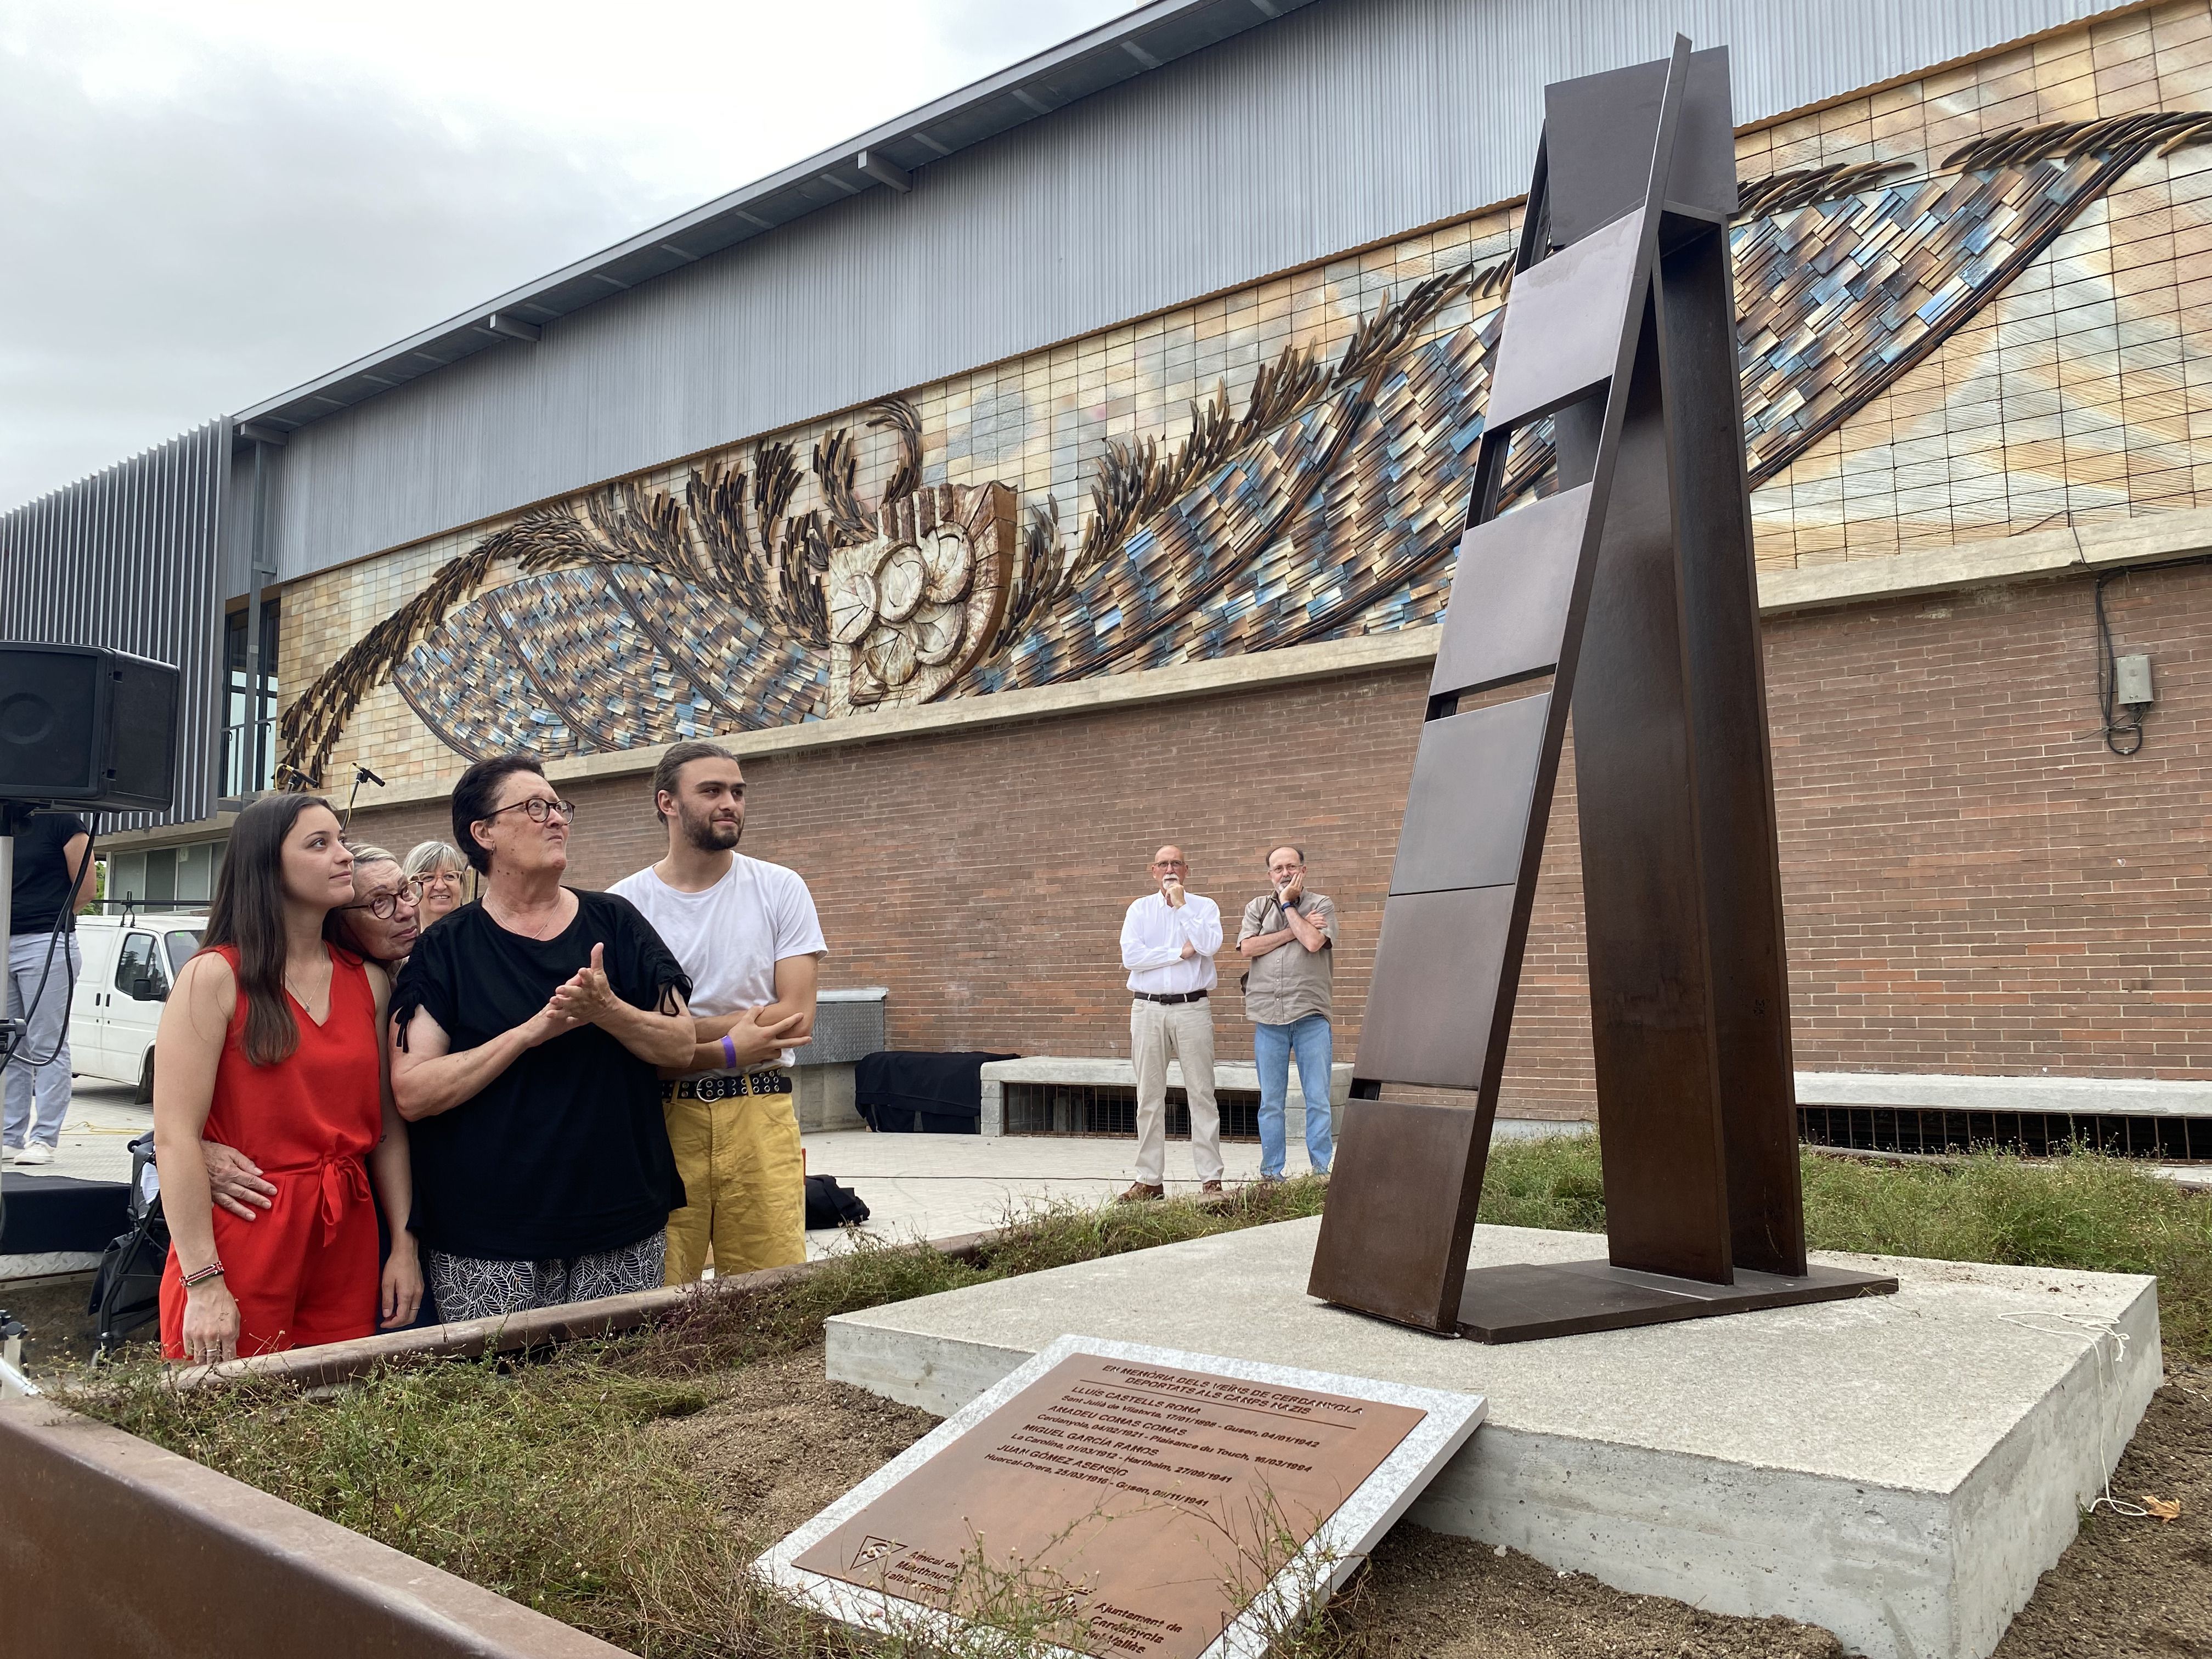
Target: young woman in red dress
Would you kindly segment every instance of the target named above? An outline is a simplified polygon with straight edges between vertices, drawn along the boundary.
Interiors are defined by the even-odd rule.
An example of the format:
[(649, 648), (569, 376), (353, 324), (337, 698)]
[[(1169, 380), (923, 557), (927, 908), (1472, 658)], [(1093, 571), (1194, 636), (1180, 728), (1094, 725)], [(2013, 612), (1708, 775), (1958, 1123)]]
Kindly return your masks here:
[[(173, 1241), (161, 1291), (161, 1337), (167, 1358), (200, 1363), (358, 1337), (411, 1322), (423, 1287), (414, 1238), (406, 1228), (412, 1195), (407, 1140), (392, 1102), (381, 1041), (390, 985), (384, 970), (330, 944), (331, 912), (353, 902), (352, 859), (330, 805), (318, 797), (283, 793), (254, 801), (235, 820), (201, 951), (185, 964), (162, 1014), (155, 1042), (155, 1128), (163, 1206)], [(214, 1207), (202, 1137), (248, 1157), (276, 1190), (269, 1208), (251, 1224)], [(380, 1201), (394, 1240), (380, 1274), (375, 1202)]]

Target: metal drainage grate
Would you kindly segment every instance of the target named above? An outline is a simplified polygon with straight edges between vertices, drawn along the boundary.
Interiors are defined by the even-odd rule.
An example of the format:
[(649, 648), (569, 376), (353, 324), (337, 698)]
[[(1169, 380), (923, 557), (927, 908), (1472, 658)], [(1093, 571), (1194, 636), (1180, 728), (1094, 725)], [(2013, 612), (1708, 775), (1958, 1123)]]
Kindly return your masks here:
[(2107, 1154), (2169, 1162), (2212, 1161), (2212, 1118), (2122, 1115), (1988, 1112), (1924, 1109), (1800, 1106), (1800, 1138), (1808, 1145), (1857, 1151), (1917, 1154), (1938, 1154), (1992, 1147), (2032, 1157), (2051, 1156), (2077, 1144)]
[[(1003, 1085), (1006, 1133), (1015, 1134), (1130, 1137), (1135, 1134), (1136, 1093), (1133, 1086), (1008, 1082)], [(1216, 1090), (1221, 1135), (1224, 1139), (1256, 1140), (1259, 1095), (1254, 1091)], [(1191, 1129), (1184, 1091), (1173, 1086), (1167, 1091), (1167, 1137), (1188, 1139)]]

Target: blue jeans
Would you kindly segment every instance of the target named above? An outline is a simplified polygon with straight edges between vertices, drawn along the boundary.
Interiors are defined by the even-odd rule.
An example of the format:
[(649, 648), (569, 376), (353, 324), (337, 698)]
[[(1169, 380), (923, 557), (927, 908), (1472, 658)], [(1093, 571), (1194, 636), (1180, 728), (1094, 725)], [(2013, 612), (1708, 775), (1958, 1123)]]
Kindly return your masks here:
[(1305, 1105), (1305, 1137), (1310, 1163), (1314, 1173), (1328, 1173), (1334, 1156), (1331, 1097), (1333, 1036), (1328, 1017), (1316, 1012), (1287, 1024), (1255, 1024), (1255, 1046), (1261, 1093), (1258, 1117), (1263, 1179), (1284, 1175), (1285, 1155), (1285, 1115), (1291, 1057), (1295, 1051)]

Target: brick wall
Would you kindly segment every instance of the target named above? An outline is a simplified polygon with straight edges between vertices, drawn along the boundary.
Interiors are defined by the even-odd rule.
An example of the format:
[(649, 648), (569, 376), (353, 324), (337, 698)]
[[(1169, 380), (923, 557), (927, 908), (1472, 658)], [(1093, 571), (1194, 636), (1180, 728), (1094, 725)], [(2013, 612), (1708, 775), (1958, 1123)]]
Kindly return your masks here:
[[(2141, 756), (2116, 759), (2097, 735), (2091, 582), (2080, 579), (1769, 620), (1766, 629), (1797, 1060), (1805, 1068), (2212, 1076), (2212, 568), (2138, 573), (2106, 590), (2119, 648), (2154, 656), (2160, 700)], [(1127, 1053), (1115, 934), (1155, 845), (1176, 839), (1193, 861), (1192, 885), (1234, 910), (1261, 886), (1264, 851), (1287, 838), (1306, 846), (1313, 884), (1338, 901), (1340, 1056), (1354, 1042), (1425, 689), (1425, 671), (1396, 672), (753, 761), (746, 851), (799, 868), (813, 887), (833, 951), (825, 984), (885, 983), (896, 1046), (1073, 1054)], [(1510, 1114), (1584, 1115), (1593, 1107), (1571, 764), (1555, 808), (1503, 1103)], [(641, 778), (578, 784), (577, 881), (601, 885), (659, 855), (660, 839)], [(440, 809), (361, 812), (361, 830), (398, 848), (447, 828)], [(1221, 1053), (1249, 1053), (1234, 994), (1216, 1008)]]

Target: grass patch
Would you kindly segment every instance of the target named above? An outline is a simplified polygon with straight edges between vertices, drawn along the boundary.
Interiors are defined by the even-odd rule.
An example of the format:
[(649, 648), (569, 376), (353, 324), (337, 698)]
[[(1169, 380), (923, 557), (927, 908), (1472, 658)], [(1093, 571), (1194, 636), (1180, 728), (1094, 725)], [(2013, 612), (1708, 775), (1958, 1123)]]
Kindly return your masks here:
[[(866, 1246), (773, 1291), (702, 1296), (647, 1330), (569, 1346), (532, 1362), (410, 1360), (319, 1398), (284, 1383), (252, 1381), (180, 1395), (150, 1363), (103, 1374), (99, 1391), (64, 1397), (73, 1406), (652, 1659), (936, 1659), (944, 1650), (919, 1638), (867, 1638), (815, 1621), (757, 1589), (743, 1569), (772, 1539), (747, 1536), (649, 1425), (713, 1405), (735, 1368), (810, 1346), (834, 1314), (1319, 1212), (1326, 1183), (1307, 1180), (1251, 1189), (1212, 1208), (1185, 1201), (1089, 1210), (1064, 1206), (1020, 1221), (971, 1261), (954, 1261), (924, 1246)], [(2082, 1153), (2039, 1164), (1992, 1154), (1922, 1164), (1876, 1164), (1808, 1155), (1802, 1163), (1809, 1241), (1816, 1249), (2158, 1274), (2166, 1345), (2181, 1355), (2212, 1357), (2212, 1201), (2117, 1160)], [(1494, 1147), (1480, 1212), (1483, 1221), (1595, 1232), (1605, 1224), (1597, 1140), (1565, 1137)], [(1318, 1626), (1278, 1646), (1309, 1659), (1332, 1638)], [(1022, 1644), (999, 1641), (991, 1654), (1014, 1659)]]
[[(2212, 1358), (2212, 1198), (2149, 1174), (2137, 1163), (2083, 1151), (2042, 1162), (1988, 1151), (1952, 1159), (1890, 1164), (1807, 1152), (1801, 1158), (1808, 1243), (1816, 1249), (2159, 1276), (2161, 1334), (2170, 1350), (2191, 1359)], [(1595, 1136), (1559, 1137), (1493, 1146), (1479, 1218), (1486, 1223), (1601, 1232), (1605, 1214), (1598, 1142)]]

